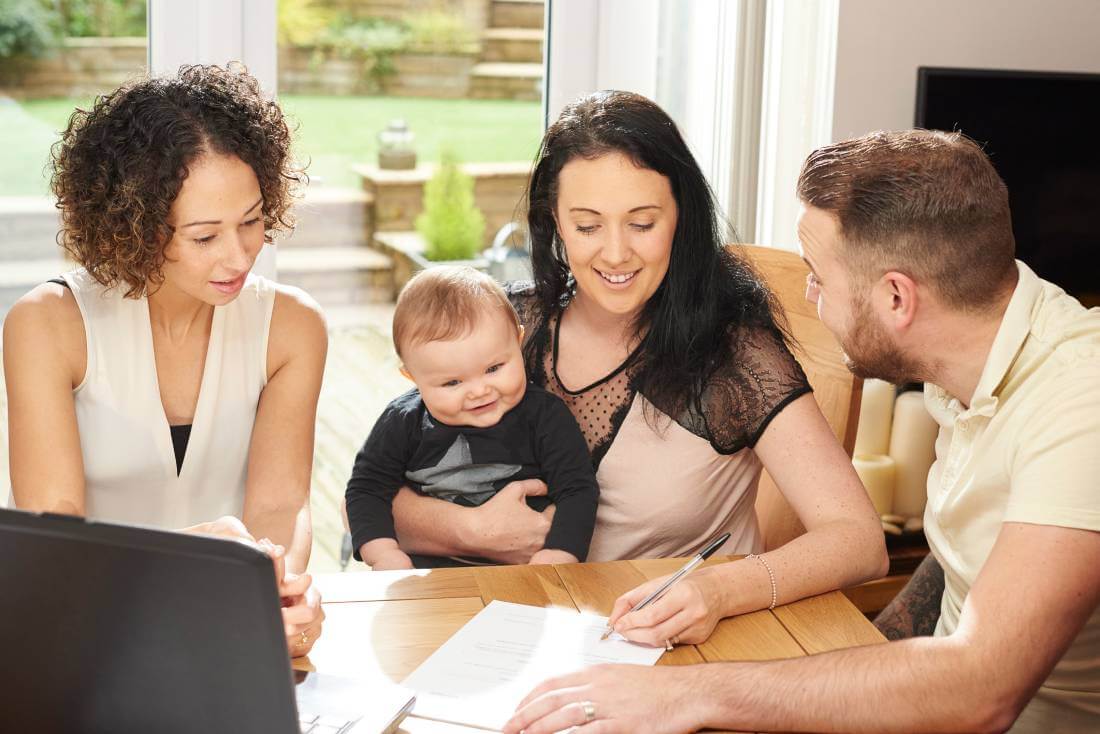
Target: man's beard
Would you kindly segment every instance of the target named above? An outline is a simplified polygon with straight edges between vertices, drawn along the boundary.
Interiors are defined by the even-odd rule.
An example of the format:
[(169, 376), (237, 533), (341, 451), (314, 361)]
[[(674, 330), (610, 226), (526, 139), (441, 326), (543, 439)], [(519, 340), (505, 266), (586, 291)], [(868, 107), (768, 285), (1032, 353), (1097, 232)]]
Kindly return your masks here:
[(926, 379), (927, 369), (923, 362), (909, 358), (901, 352), (886, 330), (875, 317), (866, 300), (860, 299), (853, 303), (854, 317), (852, 329), (841, 343), (847, 368), (858, 377), (880, 379), (897, 385)]

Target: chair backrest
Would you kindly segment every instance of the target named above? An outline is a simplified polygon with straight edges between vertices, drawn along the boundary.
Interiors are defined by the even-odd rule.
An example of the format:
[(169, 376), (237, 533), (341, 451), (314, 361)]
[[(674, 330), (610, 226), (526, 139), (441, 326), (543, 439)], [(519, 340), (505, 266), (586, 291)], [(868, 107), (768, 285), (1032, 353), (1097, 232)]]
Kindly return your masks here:
[[(844, 364), (842, 351), (837, 341), (819, 320), (815, 305), (806, 300), (805, 292), (808, 267), (796, 253), (779, 249), (750, 245), (730, 245), (732, 250), (750, 262), (772, 291), (784, 310), (792, 334), (797, 343), (794, 352), (814, 390), (814, 395), (827, 421), (849, 456), (853, 451), (863, 382), (851, 374)], [(756, 504), (756, 508), (766, 549), (776, 548), (804, 532), (803, 526), (766, 471), (761, 478)]]

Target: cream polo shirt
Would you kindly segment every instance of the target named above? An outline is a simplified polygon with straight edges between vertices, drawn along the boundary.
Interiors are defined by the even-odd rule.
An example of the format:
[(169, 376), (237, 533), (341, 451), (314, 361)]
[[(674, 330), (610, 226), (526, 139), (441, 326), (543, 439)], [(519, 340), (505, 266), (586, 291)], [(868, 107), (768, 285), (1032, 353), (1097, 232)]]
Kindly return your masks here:
[[(925, 404), (940, 426), (936, 444), (936, 460), (929, 472), (925, 530), (931, 551), (944, 569), (945, 587), (936, 636), (954, 633), (969, 589), (979, 575), (1004, 522), (1021, 522), (1100, 531), (1100, 309), (1088, 310), (1051, 283), (1044, 281), (1019, 261), (1019, 280), (1005, 313), (969, 408), (935, 385), (925, 385)], [(1100, 732), (1100, 611), (1096, 610), (1013, 727), (1015, 733)]]

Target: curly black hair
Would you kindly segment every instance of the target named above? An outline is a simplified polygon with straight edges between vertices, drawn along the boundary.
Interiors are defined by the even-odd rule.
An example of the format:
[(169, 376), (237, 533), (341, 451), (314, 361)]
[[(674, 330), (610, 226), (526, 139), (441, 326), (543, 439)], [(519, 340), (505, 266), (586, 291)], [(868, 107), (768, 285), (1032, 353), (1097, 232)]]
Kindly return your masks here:
[(207, 153), (236, 156), (254, 170), (262, 193), (265, 238), (294, 227), (290, 212), (297, 186), (307, 180), (290, 155), (291, 131), (278, 104), (264, 96), (256, 79), (240, 64), (183, 66), (173, 78), (143, 78), (97, 98), (90, 110), (77, 109), (51, 152), (51, 186), (64, 222), (57, 242), (104, 287), (126, 286), (125, 297), (138, 298), (163, 281), (164, 250), (172, 235), (168, 215), (194, 160)]

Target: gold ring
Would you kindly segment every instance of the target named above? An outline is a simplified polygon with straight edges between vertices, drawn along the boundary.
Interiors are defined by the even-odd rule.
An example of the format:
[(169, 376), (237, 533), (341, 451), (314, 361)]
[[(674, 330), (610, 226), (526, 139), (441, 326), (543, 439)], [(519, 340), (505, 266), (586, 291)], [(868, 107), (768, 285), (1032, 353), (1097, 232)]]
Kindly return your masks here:
[(596, 710), (594, 702), (590, 701), (582, 701), (581, 705), (585, 718), (584, 724), (591, 723), (596, 717)]
[(309, 637), (305, 631), (300, 633), (301, 635), (298, 645), (303, 647), (307, 645), (309, 641)]

